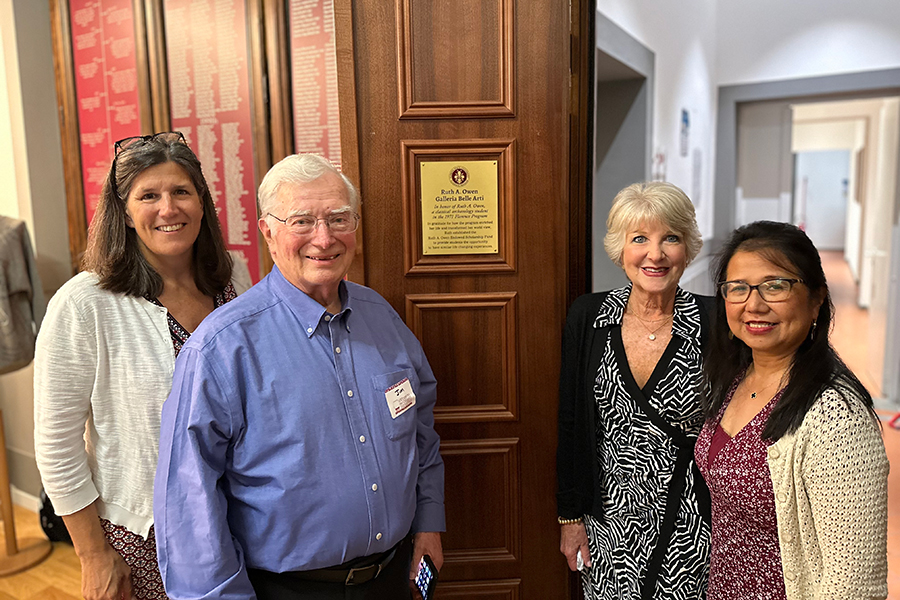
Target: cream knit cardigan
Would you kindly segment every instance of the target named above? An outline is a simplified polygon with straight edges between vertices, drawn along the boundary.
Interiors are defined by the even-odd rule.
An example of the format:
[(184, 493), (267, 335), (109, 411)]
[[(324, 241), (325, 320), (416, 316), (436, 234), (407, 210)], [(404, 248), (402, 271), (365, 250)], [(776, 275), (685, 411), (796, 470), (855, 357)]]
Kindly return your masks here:
[(813, 405), (796, 432), (785, 436), (768, 448), (767, 460), (773, 484), (783, 572), (788, 600), (821, 600), (884, 599), (887, 595), (887, 479), (889, 466), (879, 428), (858, 397), (846, 393), (846, 402), (835, 389), (827, 389)]
[[(171, 389), (174, 366), (174, 353), (165, 308), (143, 299), (102, 290), (94, 273), (82, 272), (65, 283), (52, 298), (37, 341), (34, 375), (35, 454), (42, 481), (58, 515), (73, 514), (97, 500), (99, 515), (145, 538), (153, 522), (152, 503), (154, 477), (158, 453), (161, 408)], [(250, 277), (245, 263), (235, 257), (232, 282), (238, 295), (250, 287)]]

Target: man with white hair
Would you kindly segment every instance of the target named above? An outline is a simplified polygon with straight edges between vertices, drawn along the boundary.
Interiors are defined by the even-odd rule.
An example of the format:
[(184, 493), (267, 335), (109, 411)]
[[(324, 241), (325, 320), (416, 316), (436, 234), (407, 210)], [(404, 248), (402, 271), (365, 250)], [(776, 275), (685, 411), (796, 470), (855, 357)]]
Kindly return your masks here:
[(177, 360), (171, 394), (163, 407), (160, 454), (153, 502), (159, 560), (167, 594), (174, 599), (226, 598), (270, 600), (319, 598), (410, 599), (410, 583), (422, 554), (428, 554), (439, 569), (443, 561), (440, 534), (444, 529), (443, 468), (433, 416), (436, 382), (419, 342), (388, 303), (375, 291), (343, 280), (355, 254), (359, 196), (351, 182), (323, 157), (294, 154), (271, 168), (259, 188), (260, 228), (276, 266), (271, 273), (244, 295), (211, 314), (194, 332)]

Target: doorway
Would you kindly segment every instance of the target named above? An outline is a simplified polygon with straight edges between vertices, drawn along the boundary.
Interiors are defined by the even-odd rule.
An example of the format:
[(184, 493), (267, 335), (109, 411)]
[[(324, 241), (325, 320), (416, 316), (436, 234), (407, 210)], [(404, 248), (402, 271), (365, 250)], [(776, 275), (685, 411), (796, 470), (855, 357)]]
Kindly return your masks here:
[(606, 228), (606, 219), (616, 193), (627, 185), (649, 179), (650, 170), (650, 152), (652, 133), (652, 97), (655, 54), (598, 11), (596, 25), (593, 194), (591, 207), (592, 291), (599, 291), (611, 289), (626, 284), (627, 280), (621, 270), (607, 259), (603, 244)]
[[(866, 367), (881, 388), (879, 403), (895, 409), (900, 402), (900, 285), (895, 278), (900, 271), (900, 225), (898, 221), (897, 158), (897, 123), (900, 118), (900, 100), (893, 98), (900, 90), (900, 69), (871, 72), (723, 87), (719, 91), (719, 109), (717, 129), (717, 162), (715, 243), (720, 244), (741, 218), (740, 156), (740, 115), (743, 109), (768, 103), (790, 106), (795, 116), (804, 109), (806, 121), (815, 120), (811, 108), (826, 102), (853, 105), (851, 101), (881, 103), (875, 112), (865, 117), (865, 148), (852, 154), (847, 185), (848, 197), (860, 192), (861, 202), (847, 202), (844, 254), (860, 284), (859, 305), (870, 308), (869, 330), (859, 334), (866, 339), (869, 354)], [(791, 151), (801, 151), (796, 145), (785, 153), (781, 142), (781, 155), (788, 160), (789, 171), (794, 172)], [(788, 188), (779, 188), (779, 198), (785, 189), (793, 196), (793, 181)], [(865, 174), (854, 184), (854, 170)], [(880, 178), (868, 177), (878, 166)], [(792, 209), (790, 216), (779, 220), (790, 220), (795, 216)]]

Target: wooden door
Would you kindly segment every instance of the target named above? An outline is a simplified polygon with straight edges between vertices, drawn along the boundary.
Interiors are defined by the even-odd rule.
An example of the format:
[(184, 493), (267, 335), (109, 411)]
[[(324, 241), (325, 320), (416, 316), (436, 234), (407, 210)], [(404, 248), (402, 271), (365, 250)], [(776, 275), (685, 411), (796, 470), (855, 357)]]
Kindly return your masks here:
[[(561, 330), (571, 297), (585, 289), (585, 191), (586, 130), (578, 85), (583, 44), (593, 42), (581, 34), (585, 2), (560, 1), (530, 0), (362, 0), (337, 2), (335, 18), (352, 20), (354, 74), (339, 70), (339, 78), (355, 77), (358, 158), (365, 242), (365, 282), (388, 299), (422, 342), (438, 380), (438, 402), (435, 413), (446, 469), (447, 532), (444, 536), (445, 559), (438, 599), (543, 600), (569, 597), (569, 578), (559, 547), (555, 497), (556, 408)], [(419, 163), (424, 160), (497, 160), (500, 226), (499, 252), (489, 255), (422, 256)]]

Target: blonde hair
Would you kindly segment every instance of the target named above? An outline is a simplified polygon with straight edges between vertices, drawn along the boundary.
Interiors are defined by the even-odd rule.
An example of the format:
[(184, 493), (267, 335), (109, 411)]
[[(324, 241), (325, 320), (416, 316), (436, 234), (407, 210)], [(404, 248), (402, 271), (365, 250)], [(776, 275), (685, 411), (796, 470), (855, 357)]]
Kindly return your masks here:
[(620, 191), (615, 197), (607, 219), (607, 233), (604, 239), (604, 247), (609, 257), (617, 266), (622, 267), (622, 258), (628, 230), (641, 223), (660, 222), (681, 236), (685, 244), (687, 265), (695, 258), (702, 247), (703, 242), (696, 220), (693, 204), (684, 192), (676, 186), (667, 182), (644, 182), (630, 185)]

